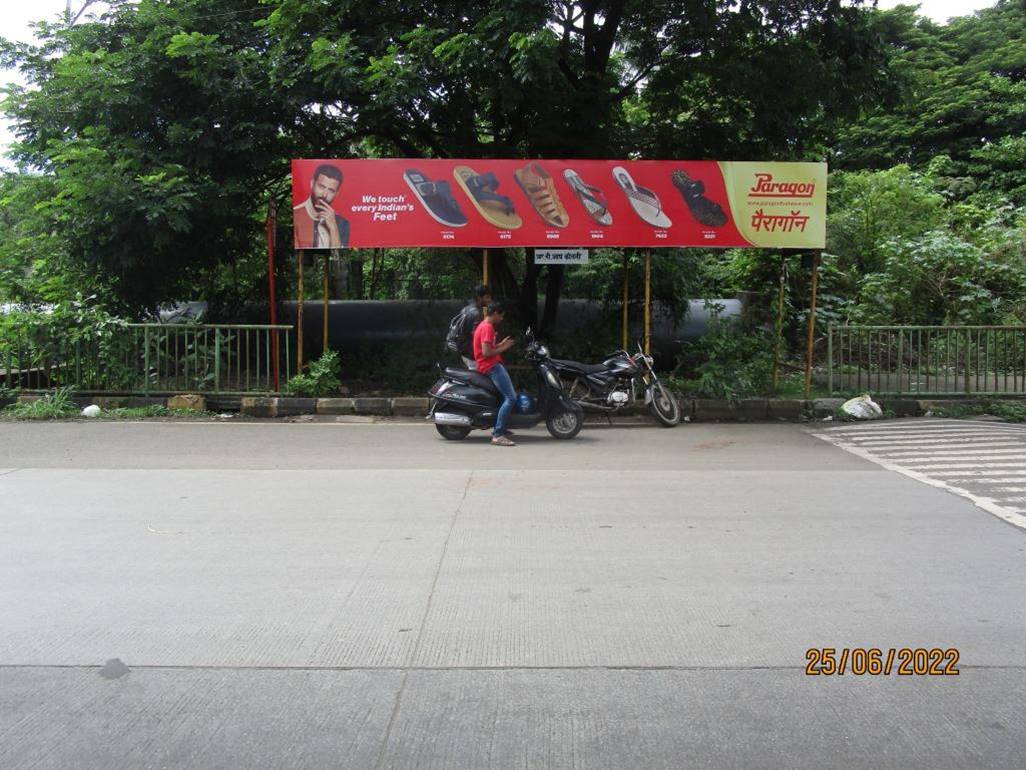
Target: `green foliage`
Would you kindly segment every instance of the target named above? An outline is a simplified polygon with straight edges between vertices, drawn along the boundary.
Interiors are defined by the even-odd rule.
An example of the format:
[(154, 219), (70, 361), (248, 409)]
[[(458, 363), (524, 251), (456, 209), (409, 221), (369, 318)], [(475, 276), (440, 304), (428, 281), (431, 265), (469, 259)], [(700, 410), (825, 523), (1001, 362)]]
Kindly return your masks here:
[(36, 400), (26, 403), (19, 403), (10, 405), (4, 409), (3, 414), (8, 417), (20, 420), (52, 420), (73, 417), (77, 415), (79, 411), (78, 407), (71, 399), (71, 391), (66, 389), (58, 389), (45, 394)]
[(79, 385), (100, 380), (112, 390), (132, 390), (137, 378), (136, 372), (127, 355), (126, 321), (97, 305), (95, 296), (84, 297), (79, 294), (74, 299), (62, 302), (44, 311), (29, 309), (14, 310), (0, 317), (0, 361), (13, 361), (16, 367), (29, 372), (27, 386), (39, 388), (39, 380), (31, 380), (46, 371), (46, 385)]
[(268, 186), (282, 186), (293, 147), (280, 128), (294, 117), (299, 107), (271, 85), (266, 58), (267, 37), (252, 23), (258, 17), (250, 0), (185, 0), (172, 5), (154, 0), (135, 4), (117, 2), (100, 20), (74, 26), (42, 25), (38, 47), (0, 43), (0, 60), (20, 67), (34, 87), (12, 89), (5, 106), (18, 125), (17, 161), (44, 171), (55, 193), (39, 201), (32, 232), (47, 235), (81, 272), (94, 273), (125, 308), (153, 307), (158, 302), (211, 294), (217, 266), (260, 258), (260, 210), (266, 206)]
[(325, 397), (335, 395), (340, 391), (341, 362), (338, 353), (332, 349), (324, 352), (320, 358), (310, 364), (308, 372), (294, 376), (288, 382), (284, 390), (287, 395), (305, 397)]
[(156, 404), (143, 407), (127, 407), (102, 410), (100, 418), (119, 420), (128, 420), (162, 418), (187, 419), (204, 419), (213, 416), (214, 412), (182, 409), (170, 409), (163, 405)]
[(772, 390), (772, 378), (774, 341), (772, 335), (764, 329), (747, 325), (739, 318), (723, 318), (716, 313), (711, 319), (709, 333), (687, 345), (678, 369), (683, 369), (690, 377), (672, 382), (673, 387), (688, 395), (729, 400), (735, 402), (744, 398), (769, 394)]
[(897, 101), (869, 108), (861, 118), (841, 130), (832, 162), (835, 168), (886, 168), (901, 162), (922, 167), (939, 154), (951, 158), (951, 176), (962, 179), (962, 195), (979, 190), (1000, 191), (1013, 197), (1020, 205), (1026, 203), (1023, 165), (1016, 165), (1026, 133), (1026, 111), (1022, 110), (1026, 88), (1026, 7), (1014, 0), (999, 0), (995, 5), (941, 26), (917, 15), (915, 6), (902, 6), (886, 12), (873, 12), (875, 28), (888, 45), (890, 68), (899, 92)]
[(859, 288), (862, 301), (852, 312), (853, 321), (864, 323), (917, 324), (940, 322), (946, 324), (997, 324), (1023, 322), (1017, 315), (1025, 309), (1023, 303), (1026, 298), (1026, 262), (1021, 252), (1012, 260), (999, 260), (995, 254), (946, 232), (936, 231), (917, 238), (891, 240), (884, 246), (884, 263), (879, 271), (865, 276)]
[(977, 417), (983, 415), (995, 416), (1009, 422), (1026, 422), (1026, 402), (1018, 401), (996, 401), (982, 400), (947, 404), (933, 409), (934, 416), (959, 419)]

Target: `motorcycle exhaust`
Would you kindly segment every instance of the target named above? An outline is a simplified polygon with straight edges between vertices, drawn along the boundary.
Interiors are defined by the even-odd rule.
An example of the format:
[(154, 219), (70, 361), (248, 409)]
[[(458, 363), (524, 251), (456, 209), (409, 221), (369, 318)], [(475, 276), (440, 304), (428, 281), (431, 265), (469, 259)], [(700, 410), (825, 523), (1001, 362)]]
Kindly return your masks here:
[(471, 426), (471, 421), (469, 417), (461, 414), (441, 412), (437, 412), (433, 415), (435, 424), (444, 425), (464, 426), (467, 427)]

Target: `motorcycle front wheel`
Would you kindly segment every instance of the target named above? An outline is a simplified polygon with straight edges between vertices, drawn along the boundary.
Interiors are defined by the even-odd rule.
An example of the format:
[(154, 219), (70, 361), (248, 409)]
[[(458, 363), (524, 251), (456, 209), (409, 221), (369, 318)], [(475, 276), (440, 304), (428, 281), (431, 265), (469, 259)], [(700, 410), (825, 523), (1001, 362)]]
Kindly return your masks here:
[(455, 425), (445, 425), (435, 424), (436, 429), (443, 438), (453, 441), (465, 439), (471, 433), (471, 428)]
[(671, 392), (661, 383), (657, 381), (650, 386), (650, 409), (653, 415), (660, 424), (666, 427), (674, 427), (680, 422), (681, 418), (680, 406)]
[(548, 431), (553, 438), (564, 440), (574, 438), (580, 431), (583, 425), (583, 413), (579, 408), (574, 410), (568, 410), (558, 414), (548, 417), (546, 421), (546, 426)]

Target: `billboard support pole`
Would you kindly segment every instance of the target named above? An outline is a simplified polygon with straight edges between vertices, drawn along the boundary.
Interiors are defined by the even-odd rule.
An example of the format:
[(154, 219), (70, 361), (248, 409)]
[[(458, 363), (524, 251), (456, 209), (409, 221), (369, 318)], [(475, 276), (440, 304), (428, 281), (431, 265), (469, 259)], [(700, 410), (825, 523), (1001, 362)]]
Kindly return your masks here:
[(651, 341), (651, 249), (646, 249), (645, 260), (645, 308), (644, 331), (644, 349), (645, 355), (650, 355)]
[(772, 381), (772, 388), (775, 394), (778, 388), (780, 355), (780, 351), (782, 335), (785, 289), (785, 285), (787, 273), (787, 255), (785, 251), (782, 256), (779, 274), (779, 287), (777, 309), (775, 324), (775, 335), (774, 358)]
[[(275, 200), (270, 198), (266, 225), (267, 239), (270, 322), (272, 326), (276, 326), (278, 322), (277, 313), (275, 275), (275, 249), (277, 205)], [(274, 387), (275, 392), (280, 391), (280, 371), (278, 331), (274, 328), (271, 332), (271, 343), (272, 347)]]
[(332, 253), (331, 251), (326, 251), (324, 261), (323, 290), (323, 329), (322, 354), (327, 352), (329, 336), (329, 297), (330, 264)]
[(301, 374), (303, 367), (303, 352), (304, 330), (303, 324), (304, 316), (304, 269), (303, 260), (304, 256), (302, 251), (296, 250), (298, 270), (298, 290), (297, 313), (297, 374)]
[(489, 283), (489, 250), (487, 248), (483, 249), (482, 268), (482, 283), (487, 286)]
[(816, 305), (820, 262), (822, 252), (817, 251), (812, 254), (812, 283), (807, 344), (804, 393), (807, 400), (810, 396), (811, 392), (812, 369), (816, 312)]
[(629, 321), (629, 264), (627, 254), (625, 250), (623, 260), (623, 297), (622, 320), (622, 347), (626, 351), (629, 343), (628, 337), (629, 333), (628, 323)]

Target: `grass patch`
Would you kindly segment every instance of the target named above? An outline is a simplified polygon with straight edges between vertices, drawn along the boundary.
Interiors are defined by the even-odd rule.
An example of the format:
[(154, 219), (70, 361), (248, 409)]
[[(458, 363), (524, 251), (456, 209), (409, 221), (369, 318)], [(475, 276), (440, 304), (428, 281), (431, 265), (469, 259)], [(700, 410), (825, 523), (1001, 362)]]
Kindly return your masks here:
[(100, 417), (96, 419), (132, 420), (152, 418), (168, 418), (185, 419), (208, 418), (216, 415), (212, 412), (180, 409), (170, 409), (162, 405), (150, 405), (145, 407), (127, 408), (118, 408), (106, 410), (102, 410)]
[(76, 404), (72, 401), (70, 392), (65, 390), (59, 390), (45, 394), (33, 402), (12, 404), (5, 408), (3, 412), (4, 416), (19, 420), (51, 420), (71, 418), (77, 416), (79, 409)]
[(1014, 401), (974, 401), (976, 402), (955, 403), (932, 409), (934, 416), (958, 419), (982, 416), (994, 416), (1009, 422), (1026, 422), (1026, 402)]
[[(16, 420), (52, 420), (81, 418), (81, 407), (73, 401), (70, 391), (57, 390), (43, 395), (34, 402), (11, 404), (0, 413), (0, 418)], [(142, 407), (103, 409), (98, 417), (81, 419), (110, 420), (169, 419), (206, 419), (217, 415), (213, 412), (178, 409), (170, 409), (163, 405), (155, 404)]]

